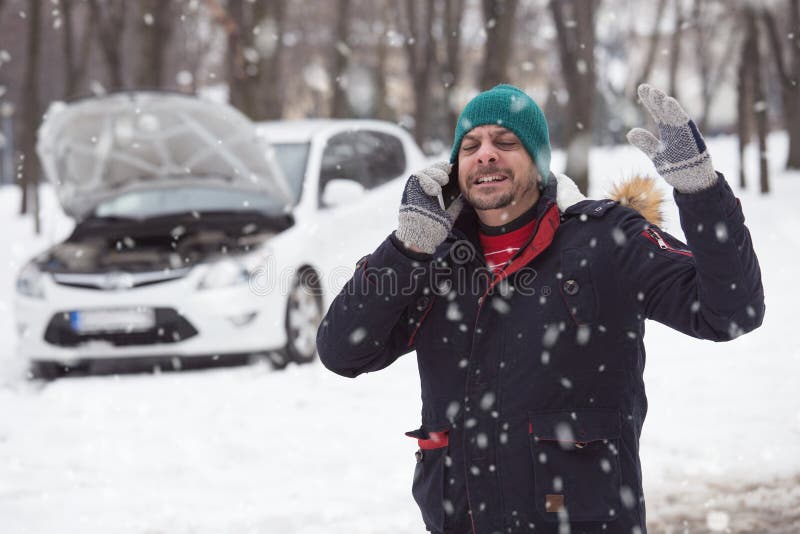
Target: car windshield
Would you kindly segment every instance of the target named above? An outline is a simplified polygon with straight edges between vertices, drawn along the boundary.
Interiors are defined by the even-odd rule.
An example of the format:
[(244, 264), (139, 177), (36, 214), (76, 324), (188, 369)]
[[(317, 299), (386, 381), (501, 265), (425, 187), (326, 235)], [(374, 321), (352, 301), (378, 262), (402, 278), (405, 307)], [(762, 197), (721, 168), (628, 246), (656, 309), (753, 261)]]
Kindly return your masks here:
[(275, 201), (265, 196), (232, 189), (225, 189), (217, 187), (195, 187), (183, 186), (179, 187), (133, 191), (117, 196), (98, 205), (94, 213), (95, 217), (113, 218), (147, 218), (195, 211), (199, 213), (214, 212), (258, 211), (275, 214), (283, 212), (282, 206)]
[(279, 165), (285, 176), (292, 193), (294, 205), (299, 202), (302, 191), (303, 181), (306, 170), (307, 160), (310, 146), (309, 143), (297, 142), (293, 143), (287, 142), (282, 143), (271, 143), (275, 150), (275, 157)]

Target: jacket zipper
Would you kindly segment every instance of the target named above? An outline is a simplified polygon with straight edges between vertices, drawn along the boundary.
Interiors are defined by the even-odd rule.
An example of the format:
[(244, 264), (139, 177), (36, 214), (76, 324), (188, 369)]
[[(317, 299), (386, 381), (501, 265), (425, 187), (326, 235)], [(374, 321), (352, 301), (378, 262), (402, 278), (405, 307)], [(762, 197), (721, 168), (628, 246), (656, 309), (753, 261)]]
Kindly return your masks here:
[(643, 230), (643, 235), (658, 245), (660, 249), (667, 251), (672, 252), (690, 257), (693, 256), (692, 252), (687, 250), (675, 248), (670, 245), (664, 240), (662, 236), (655, 231), (652, 227), (648, 227), (644, 232)]

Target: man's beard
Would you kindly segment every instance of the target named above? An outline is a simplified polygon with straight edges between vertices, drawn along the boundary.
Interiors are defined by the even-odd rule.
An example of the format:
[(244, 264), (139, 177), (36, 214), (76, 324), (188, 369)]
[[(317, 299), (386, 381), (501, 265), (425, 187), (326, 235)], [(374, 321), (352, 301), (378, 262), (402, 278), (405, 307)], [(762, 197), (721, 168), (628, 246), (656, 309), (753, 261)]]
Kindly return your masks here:
[[(514, 185), (512, 182), (512, 190), (500, 196), (488, 198), (468, 193), (463, 195), (468, 203), (475, 209), (484, 210), (501, 209), (509, 206), (537, 186), (535, 173), (532, 173), (526, 182), (523, 189), (519, 194), (515, 196)], [(468, 183), (474, 183), (474, 175), (479, 174), (502, 174), (513, 182), (515, 177), (510, 169), (502, 169), (492, 166), (480, 169), (480, 171), (473, 171), (468, 178)]]

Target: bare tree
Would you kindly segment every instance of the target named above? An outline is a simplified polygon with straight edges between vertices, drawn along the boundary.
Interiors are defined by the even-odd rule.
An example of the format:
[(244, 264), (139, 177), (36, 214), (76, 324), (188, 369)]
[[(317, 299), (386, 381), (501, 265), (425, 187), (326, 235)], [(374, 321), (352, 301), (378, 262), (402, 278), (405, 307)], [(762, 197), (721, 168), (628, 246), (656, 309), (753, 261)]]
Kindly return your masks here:
[(682, 0), (674, 0), (674, 11), (675, 27), (671, 39), (669, 59), (669, 94), (678, 100), (678, 88), (677, 83), (678, 69), (681, 53), (681, 44), (683, 36), (684, 16)]
[[(740, 89), (752, 96), (752, 106), (746, 106), (748, 99), (744, 99), (745, 105), (740, 106), (740, 111), (744, 111), (746, 115), (754, 115), (756, 129), (758, 140), (758, 152), (760, 175), (760, 189), (762, 193), (769, 193), (769, 181), (766, 140), (767, 136), (767, 107), (765, 95), (762, 68), (760, 64), (761, 56), (759, 42), (760, 38), (757, 13), (752, 6), (746, 5), (742, 11), (746, 35), (742, 48), (740, 72)], [(740, 139), (740, 180), (744, 184), (744, 162), (743, 158), (745, 141)], [(740, 122), (748, 119), (745, 117), (739, 117)], [(746, 127), (740, 127), (740, 131), (745, 131)]]
[(415, 106), (414, 111), (415, 124), (414, 131), (414, 138), (421, 146), (427, 138), (429, 117), (431, 108), (431, 99), (429, 94), (430, 79), (435, 57), (432, 33), (434, 14), (434, 0), (424, 0), (421, 13), (417, 9), (419, 3), (415, 0), (406, 0), (405, 18), (408, 37), (405, 41), (405, 48), (412, 85)]
[(286, 0), (256, 0), (252, 1), (232, 0), (227, 1), (227, 11), (211, 0), (212, 15), (224, 28), (228, 37), (228, 67), (229, 97), (230, 103), (254, 120), (264, 120), (281, 118), (283, 110), (283, 100), (280, 70), (283, 47), (283, 37)]
[(91, 13), (92, 23), (96, 25), (100, 47), (108, 72), (110, 88), (114, 90), (125, 88), (122, 59), (123, 52), (122, 43), (126, 19), (126, 2), (122, 0), (88, 0)]
[(376, 52), (377, 60), (375, 71), (375, 114), (376, 118), (384, 120), (393, 120), (393, 112), (387, 102), (388, 89), (387, 85), (387, 66), (389, 51), (389, 46), (387, 41), (385, 29), (389, 27), (391, 10), (385, 1), (378, 4), (382, 14), (380, 17), (380, 28), (381, 34), (377, 36)]
[(460, 45), (461, 37), (460, 29), (464, 11), (464, 0), (444, 0), (443, 12), (445, 46), (444, 47), (445, 55), (442, 74), (444, 90), (444, 97), (448, 112), (448, 123), (454, 126), (458, 117), (458, 112), (452, 107), (452, 100), (453, 90), (456, 85), (461, 74), (461, 49)]
[(137, 85), (141, 88), (162, 88), (163, 67), (167, 46), (173, 26), (173, 15), (171, 3), (160, 0), (139, 0), (139, 31), (140, 55), (138, 68)]
[[(63, 96), (66, 100), (77, 96), (78, 89), (86, 74), (90, 48), (95, 34), (95, 25), (90, 12), (89, 16), (85, 16), (81, 34), (76, 36), (76, 21), (73, 10), (74, 6), (73, 0), (60, 0), (61, 9), (63, 16), (62, 50), (64, 55), (63, 65), (65, 82)], [(79, 43), (75, 42), (76, 37), (80, 38)], [(85, 6), (81, 6), (85, 12)]]
[(667, 0), (658, 0), (657, 6), (655, 12), (655, 17), (646, 55), (644, 63), (640, 74), (637, 78), (632, 93), (636, 95), (636, 88), (641, 84), (647, 81), (655, 63), (656, 55), (660, 39), (660, 30), (659, 30)]
[(747, 62), (746, 52), (746, 48), (743, 43), (740, 47), (740, 53), (739, 64), (737, 70), (737, 127), (738, 149), (739, 173), (739, 187), (745, 190), (747, 181), (745, 162), (745, 150), (750, 141), (752, 129), (751, 125), (752, 119), (750, 111), (753, 103), (751, 84), (749, 79), (750, 71), (750, 67)]
[(27, 0), (27, 12), (28, 28), (26, 42), (26, 48), (27, 54), (22, 92), (22, 112), (23, 130), (21, 142), (21, 149), (24, 159), (20, 213), (24, 214), (30, 211), (33, 215), (36, 234), (40, 233), (38, 186), (40, 169), (37, 156), (35, 152), (36, 136), (36, 129), (41, 120), (41, 113), (39, 95), (39, 74), (41, 35), (40, 23), (41, 19), (41, 0)]
[[(736, 25), (736, 12), (729, 9), (727, 5), (715, 0), (694, 0), (692, 12), (692, 18), (695, 22), (694, 35), (696, 44), (695, 49), (698, 69), (697, 73), (701, 83), (701, 94), (702, 108), (698, 126), (701, 131), (707, 131), (711, 106), (718, 91), (722, 86), (728, 67), (733, 63), (733, 56), (738, 48), (737, 44), (740, 38), (739, 32), (733, 31)], [(724, 47), (721, 55), (715, 51), (714, 43), (723, 38), (721, 34), (726, 34)]]
[(515, 14), (517, 7), (517, 0), (483, 0), (483, 12), (486, 23), (486, 39), (484, 60), (480, 84), (481, 90), (487, 90), (500, 83), (508, 82), (508, 76), (507, 72), (510, 59), (511, 45), (515, 20)]
[(549, 5), (556, 28), (559, 54), (563, 81), (569, 94), (565, 124), (565, 144), (567, 148), (567, 173), (585, 194), (588, 189), (588, 158), (592, 137), (592, 125), (596, 92), (595, 49), (595, 16), (600, 0), (551, 0)]
[(790, 28), (788, 33), (790, 44), (785, 47), (773, 15), (767, 8), (762, 11), (772, 53), (780, 84), (784, 123), (789, 139), (789, 152), (786, 167), (790, 169), (800, 169), (800, 0), (787, 0)]
[(348, 41), (351, 5), (351, 0), (338, 0), (336, 32), (334, 37), (335, 41), (333, 49), (333, 98), (331, 112), (331, 116), (337, 118), (343, 118), (350, 116), (346, 90), (346, 72), (350, 51), (347, 41)]

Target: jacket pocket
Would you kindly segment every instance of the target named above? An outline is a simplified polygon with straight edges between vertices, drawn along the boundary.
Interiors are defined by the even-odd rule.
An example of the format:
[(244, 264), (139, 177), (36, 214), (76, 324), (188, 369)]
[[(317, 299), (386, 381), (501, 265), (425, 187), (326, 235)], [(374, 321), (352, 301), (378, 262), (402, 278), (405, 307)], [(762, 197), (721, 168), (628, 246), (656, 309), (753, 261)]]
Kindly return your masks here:
[(584, 411), (529, 414), (529, 425), (530, 444), (533, 464), (535, 505), (538, 512), (549, 521), (612, 521), (620, 511), (620, 491), (621, 477), (619, 457), (620, 437), (620, 426), (619, 413), (615, 410), (602, 411)]
[(560, 293), (570, 315), (577, 325), (590, 325), (596, 321), (597, 302), (591, 276), (588, 257), (579, 249), (567, 249), (562, 252), (561, 271), (562, 277), (559, 281), (559, 287)]
[(405, 433), (406, 435), (417, 439), (419, 448), (415, 454), (416, 462), (412, 487), (412, 494), (421, 511), (423, 520), (428, 530), (436, 532), (444, 531), (445, 514), (444, 501), (444, 482), (448, 460), (446, 455), (449, 448), (449, 429), (433, 432), (422, 428)]

